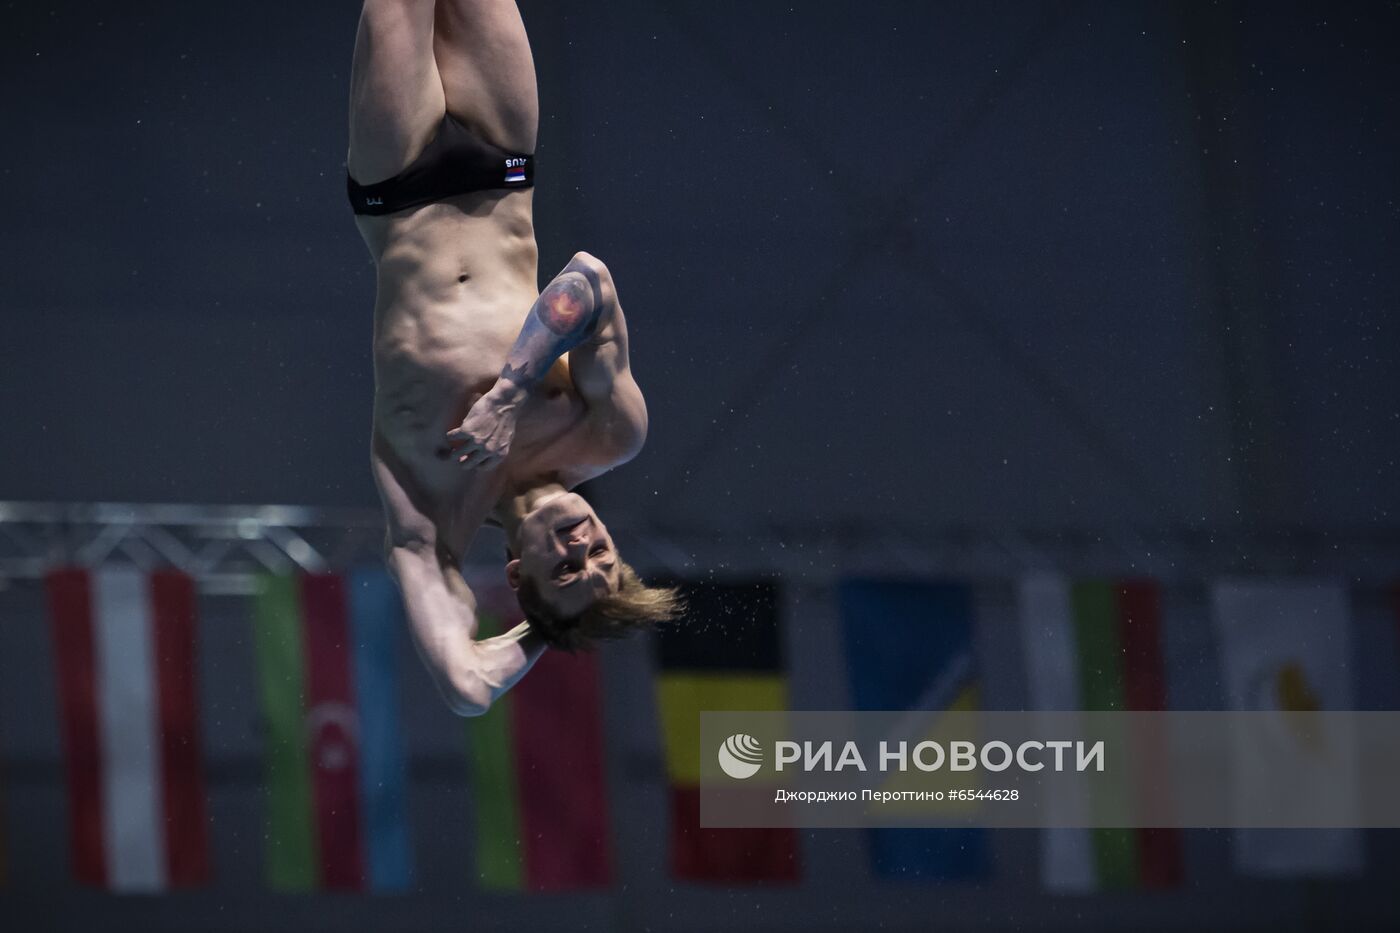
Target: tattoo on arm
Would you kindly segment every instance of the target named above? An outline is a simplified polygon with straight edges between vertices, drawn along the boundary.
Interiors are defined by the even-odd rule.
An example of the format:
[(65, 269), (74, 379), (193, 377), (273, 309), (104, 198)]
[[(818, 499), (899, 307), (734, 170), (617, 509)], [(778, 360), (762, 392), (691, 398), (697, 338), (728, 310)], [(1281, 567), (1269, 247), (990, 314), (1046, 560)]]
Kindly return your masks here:
[(510, 362), (507, 362), (502, 371), (499, 378), (520, 385), (524, 385), (528, 383), (525, 366), (513, 366)]
[(587, 340), (597, 329), (604, 308), (597, 286), (585, 272), (568, 269), (548, 284), (533, 305), (516, 341), (509, 353), (500, 378), (526, 388), (539, 381), (561, 355)]
[(561, 276), (548, 285), (531, 310), (550, 331), (565, 338), (580, 332), (587, 324), (592, 312), (596, 312), (590, 285), (578, 272)]

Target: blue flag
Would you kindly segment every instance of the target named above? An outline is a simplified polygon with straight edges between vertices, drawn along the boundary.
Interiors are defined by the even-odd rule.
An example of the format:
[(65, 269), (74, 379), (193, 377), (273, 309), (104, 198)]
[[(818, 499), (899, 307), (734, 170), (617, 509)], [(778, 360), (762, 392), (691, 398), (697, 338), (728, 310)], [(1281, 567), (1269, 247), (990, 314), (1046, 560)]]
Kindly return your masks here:
[(367, 888), (382, 893), (408, 890), (412, 879), (412, 863), (407, 814), (404, 741), (399, 726), (399, 707), (395, 676), (396, 642), (405, 625), (401, 597), (392, 579), (381, 567), (362, 567), (349, 574), (350, 618), (361, 759), (359, 772)]
[[(974, 709), (977, 704), (977, 671), (973, 649), (973, 600), (968, 585), (911, 581), (849, 579), (837, 585), (853, 706), (859, 710)], [(873, 873), (878, 877), (953, 880), (979, 879), (989, 875), (987, 831), (980, 829), (876, 828), (868, 830)]]

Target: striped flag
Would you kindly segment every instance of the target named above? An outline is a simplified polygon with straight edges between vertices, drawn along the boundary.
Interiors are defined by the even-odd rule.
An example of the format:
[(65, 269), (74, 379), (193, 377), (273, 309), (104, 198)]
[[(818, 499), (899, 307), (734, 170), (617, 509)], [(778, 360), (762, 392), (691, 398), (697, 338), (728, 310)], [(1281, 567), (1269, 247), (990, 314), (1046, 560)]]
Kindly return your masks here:
[(406, 806), (404, 752), (400, 733), (394, 661), (396, 640), (403, 624), (401, 602), (393, 582), (380, 567), (357, 570), (347, 580), (338, 574), (270, 575), (263, 577), (254, 599), (253, 616), (262, 708), (266, 723), (268, 827), (265, 870), (270, 886), (283, 890), (337, 889), (384, 892), (406, 890), (412, 877)]
[[(483, 888), (513, 891), (559, 891), (605, 887), (613, 881), (613, 861), (605, 771), (601, 688), (596, 654), (547, 650), (522, 680), (496, 702), (486, 714), (467, 722), (475, 799), (475, 856), (477, 873)], [(523, 620), (514, 592), (501, 586), (478, 586), (478, 610), (482, 637), (507, 631)]]
[(787, 710), (788, 696), (778, 628), (779, 590), (774, 582), (762, 581), (736, 584), (696, 583), (681, 585), (689, 609), (683, 622), (662, 628), (656, 640), (660, 667), (657, 689), (666, 768), (670, 786), (672, 872), (679, 879), (719, 883), (796, 882), (801, 872), (796, 833), (792, 828), (703, 828), (699, 827), (700, 739), (699, 715), (702, 711), (745, 710)]
[[(1220, 581), (1212, 589), (1213, 616), (1220, 636), (1228, 705), (1232, 709), (1277, 713), (1280, 736), (1294, 736), (1292, 746), (1246, 734), (1233, 745), (1236, 778), (1259, 766), (1304, 773), (1324, 766), (1332, 789), (1343, 799), (1354, 799), (1355, 752), (1343, 735), (1319, 748), (1292, 729), (1294, 716), (1321, 710), (1354, 709), (1349, 606), (1345, 590), (1339, 585), (1301, 581)], [(1273, 877), (1349, 875), (1361, 870), (1362, 840), (1360, 830), (1340, 828), (1307, 830), (1237, 829), (1233, 836), (1235, 864), (1242, 873)], [(1239, 793), (1259, 793), (1256, 786), (1239, 787)]]
[(80, 883), (125, 892), (142, 892), (201, 884), (210, 878), (205, 790), (200, 751), (195, 664), (196, 596), (191, 578), (170, 568), (149, 573), (128, 567), (95, 569), (63, 568), (48, 572), (45, 583), (56, 661), (62, 734), (66, 760), (69, 828), (73, 873)]
[[(1044, 710), (1157, 711), (1168, 709), (1160, 627), (1160, 587), (1148, 580), (1070, 582), (1054, 574), (1037, 574), (1022, 579), (1019, 591), (1019, 618), (1027, 668), (1028, 708)], [(1157, 888), (1181, 884), (1183, 873), (1181, 834), (1173, 828), (1089, 829), (1057, 827), (1042, 830), (1042, 877), (1048, 889), (1066, 893), (1139, 886)], [(1111, 779), (1095, 787), (1094, 800), (1057, 801), (1062, 812), (1082, 812), (1086, 806), (1134, 807), (1135, 789)], [(1149, 755), (1165, 753), (1165, 746), (1145, 745)], [(1154, 762), (1145, 760), (1137, 766), (1150, 768)]]
[[(853, 706), (860, 710), (974, 710), (978, 708), (978, 680), (973, 648), (974, 611), (971, 590), (963, 584), (909, 581), (849, 579), (838, 583), (838, 596)], [(974, 828), (880, 828), (867, 830), (874, 875), (884, 878), (978, 879), (989, 875), (990, 861), (986, 831)]]

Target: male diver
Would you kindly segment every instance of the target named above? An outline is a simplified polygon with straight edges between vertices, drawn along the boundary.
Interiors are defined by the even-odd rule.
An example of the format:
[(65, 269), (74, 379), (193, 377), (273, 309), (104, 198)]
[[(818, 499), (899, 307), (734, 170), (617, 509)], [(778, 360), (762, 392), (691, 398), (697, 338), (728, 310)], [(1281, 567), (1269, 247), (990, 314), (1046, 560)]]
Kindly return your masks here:
[[(571, 649), (672, 617), (679, 611), (674, 591), (646, 586), (619, 556), (606, 527), (573, 487), (635, 457), (647, 434), (647, 407), (629, 368), (627, 326), (609, 270), (593, 256), (579, 252), (541, 292), (537, 290), (537, 254), (532, 215), (538, 104), (534, 66), (525, 30), (514, 0), (364, 0), (352, 65), (347, 188), (358, 228), (376, 263), (372, 469), (386, 511), (386, 562), (400, 588), (417, 648), (451, 708), (462, 715), (478, 715), (525, 673), (547, 645)], [(509, 542), (505, 573), (527, 620), (503, 635), (479, 640), (475, 600), (459, 569), (460, 558), (485, 523), (501, 526)]]

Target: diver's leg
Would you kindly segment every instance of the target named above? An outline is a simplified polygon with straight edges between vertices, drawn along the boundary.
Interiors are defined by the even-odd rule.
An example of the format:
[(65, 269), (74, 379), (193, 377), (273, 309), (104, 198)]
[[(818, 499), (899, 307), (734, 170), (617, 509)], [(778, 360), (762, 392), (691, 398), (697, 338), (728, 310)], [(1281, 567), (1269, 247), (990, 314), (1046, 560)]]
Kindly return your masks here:
[(433, 51), (434, 0), (365, 0), (356, 38), (351, 75), (348, 170), (359, 184), (371, 184), (394, 176), (411, 162), (431, 139), (445, 112), (445, 98)]
[(438, 0), (434, 49), (449, 113), (478, 130), (487, 140), (510, 152), (534, 153), (539, 114), (536, 78), (529, 42), (515, 0)]

